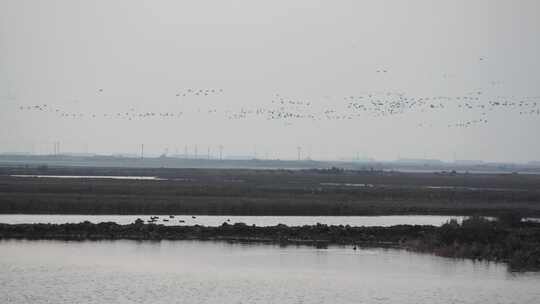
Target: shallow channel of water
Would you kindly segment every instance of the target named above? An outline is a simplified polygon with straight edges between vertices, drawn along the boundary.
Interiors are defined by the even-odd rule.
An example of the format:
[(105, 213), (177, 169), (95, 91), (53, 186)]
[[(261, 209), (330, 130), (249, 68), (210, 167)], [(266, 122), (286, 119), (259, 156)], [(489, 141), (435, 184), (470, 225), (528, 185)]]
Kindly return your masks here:
[[(318, 223), (332, 225), (369, 226), (390, 226), (403, 224), (430, 225), (438, 226), (443, 224), (453, 218), (457, 219), (461, 221), (464, 217), (458, 216), (433, 216), (429, 215), (425, 216), (418, 215), (404, 216), (245, 216), (177, 215), (173, 217), (161, 215), (155, 223), (167, 225), (193, 225), (216, 226), (222, 225), (224, 222), (233, 223), (237, 223), (241, 222), (249, 225), (264, 226), (273, 226), (279, 224), (283, 224), (291, 226), (313, 225)], [(129, 224), (140, 218), (146, 221), (150, 219), (150, 215), (58, 215), (36, 214), (0, 214), (0, 223), (14, 224), (33, 223), (50, 223), (54, 224), (73, 223), (79, 223), (84, 221), (88, 221), (93, 223), (108, 222), (115, 222), (119, 224)]]

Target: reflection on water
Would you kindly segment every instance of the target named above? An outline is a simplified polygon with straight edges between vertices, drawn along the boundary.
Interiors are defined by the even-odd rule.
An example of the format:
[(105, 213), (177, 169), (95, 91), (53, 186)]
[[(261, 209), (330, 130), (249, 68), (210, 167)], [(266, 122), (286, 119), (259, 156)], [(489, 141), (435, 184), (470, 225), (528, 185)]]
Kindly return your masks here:
[[(313, 225), (317, 223), (332, 225), (373, 226), (388, 226), (404, 224), (429, 225), (441, 225), (451, 219), (455, 218), (461, 221), (464, 217), (456, 216), (205, 216), (175, 215), (174, 217), (166, 216), (161, 216), (155, 223), (167, 225), (191, 225), (218, 226), (223, 224), (224, 222), (235, 223), (241, 222), (249, 225), (266, 226), (273, 226), (281, 223), (290, 226)], [(145, 215), (60, 215), (0, 214), (0, 223), (16, 224), (27, 223), (79, 223), (85, 221), (89, 221), (94, 223), (107, 222), (115, 222), (121, 224), (129, 224), (134, 222), (138, 218), (145, 220), (149, 220), (151, 216)]]
[(485, 263), (449, 259), (397, 250), (379, 249), (353, 250), (349, 247), (333, 247), (321, 250), (305, 247), (282, 247), (271, 245), (243, 245), (218, 242), (180, 241), (144, 242), (126, 241), (72, 242), (50, 241), (0, 241), (0, 303), (242, 303), (540, 303), (540, 276), (536, 274), (511, 274), (503, 264)]

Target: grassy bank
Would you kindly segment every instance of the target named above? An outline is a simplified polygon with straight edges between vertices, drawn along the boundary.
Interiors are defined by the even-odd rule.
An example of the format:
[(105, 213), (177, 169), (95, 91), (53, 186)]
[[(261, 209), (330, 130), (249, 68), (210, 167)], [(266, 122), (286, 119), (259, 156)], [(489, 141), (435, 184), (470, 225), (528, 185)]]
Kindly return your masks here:
[(87, 222), (76, 224), (22, 224), (16, 225), (0, 224), (0, 238), (52, 239), (69, 240), (130, 239), (139, 240), (216, 240), (250, 242), (268, 242), (284, 244), (301, 244), (312, 245), (322, 248), (331, 244), (349, 245), (355, 248), (359, 246), (388, 246), (420, 252), (431, 253), (447, 257), (506, 262), (515, 270), (540, 270), (540, 224), (528, 223), (521, 223), (514, 221), (488, 221), (481, 218), (470, 218), (462, 223), (450, 222), (440, 227), (403, 225), (388, 227), (361, 227), (317, 225), (297, 227), (290, 227), (283, 225), (268, 227), (248, 226), (239, 222), (233, 225), (225, 223), (219, 227), (187, 226), (167, 226), (151, 224), (144, 224), (142, 220), (129, 225), (119, 225), (115, 223), (106, 223), (94, 224)]

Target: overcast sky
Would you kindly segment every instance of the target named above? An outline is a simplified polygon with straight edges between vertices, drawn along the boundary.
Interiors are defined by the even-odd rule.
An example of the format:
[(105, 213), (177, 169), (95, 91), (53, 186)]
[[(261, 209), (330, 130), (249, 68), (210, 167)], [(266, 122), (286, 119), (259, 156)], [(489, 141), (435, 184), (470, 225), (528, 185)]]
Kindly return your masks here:
[[(535, 114), (540, 105), (540, 1), (498, 0), (352, 1), (272, 1), (238, 0), (156, 1), (0, 0), (0, 152), (52, 153), (54, 141), (59, 141), (63, 152), (136, 153), (143, 142), (148, 153), (184, 153), (185, 146), (193, 154), (196, 144), (199, 154), (215, 154), (219, 145), (224, 145), (224, 155), (253, 155), (276, 158), (297, 158), (297, 146), (302, 147), (302, 157), (310, 156), (315, 159), (369, 157), (380, 159), (410, 158), (469, 159), (522, 162), (540, 159), (540, 115)], [(386, 102), (403, 98), (411, 99), (446, 97), (388, 115), (352, 110), (346, 97), (365, 96), (370, 94)], [(280, 98), (286, 101), (282, 112), (308, 113), (304, 117), (269, 119), (271, 109), (280, 109)], [(459, 96), (475, 96), (466, 108)], [(348, 118), (338, 119), (323, 111), (331, 111)], [(486, 109), (493, 101), (509, 104)], [(207, 90), (208, 95), (193, 95), (197, 90)], [(142, 117), (143, 113), (157, 113), (152, 117)], [(176, 116), (158, 116), (165, 113)]]

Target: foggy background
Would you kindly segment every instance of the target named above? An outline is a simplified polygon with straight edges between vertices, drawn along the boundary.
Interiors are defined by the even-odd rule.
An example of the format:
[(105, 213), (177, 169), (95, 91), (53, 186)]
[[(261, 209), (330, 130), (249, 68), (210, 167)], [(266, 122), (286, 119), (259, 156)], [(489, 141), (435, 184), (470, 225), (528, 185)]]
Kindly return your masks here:
[[(270, 105), (277, 94), (296, 100), (309, 101), (314, 109), (344, 108), (343, 97), (374, 92), (379, 95), (394, 91), (409, 97), (438, 96), (462, 96), (478, 91), (485, 100), (502, 96), (514, 100), (526, 98), (540, 102), (540, 1), (479, 1), (314, 1), (239, 1), (156, 1), (0, 0), (0, 152), (53, 153), (53, 142), (61, 142), (61, 152), (96, 153), (139, 153), (141, 144), (145, 144), (145, 153), (158, 155), (167, 150), (169, 154), (193, 153), (196, 145), (199, 154), (217, 156), (219, 144), (224, 146), (223, 156), (249, 155), (264, 158), (296, 159), (298, 146), (302, 147), (302, 157), (321, 159), (368, 157), (384, 160), (403, 158), (473, 159), (522, 162), (540, 159), (540, 115), (521, 115), (519, 110), (505, 109), (489, 112), (488, 123), (464, 128), (450, 128), (448, 124), (475, 118), (479, 111), (463, 111), (450, 106), (437, 111), (407, 111), (403, 114), (380, 117), (366, 115), (350, 120), (321, 119), (269, 120), (253, 116), (242, 119), (231, 119), (231, 113)], [(179, 118), (123, 119), (105, 117), (103, 113), (129, 112), (182, 112)], [(50, 108), (68, 112), (85, 113), (85, 117), (62, 117), (55, 111), (27, 111), (20, 108), (45, 104)], [(190, 88), (223, 90), (209, 96), (181, 96)]]

